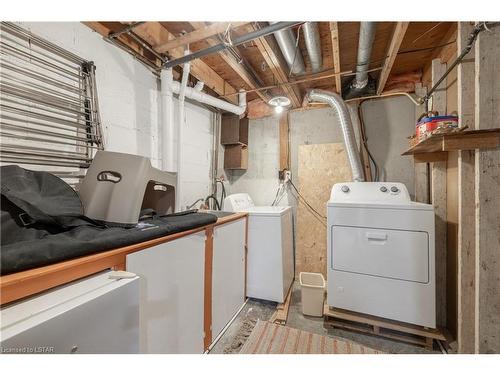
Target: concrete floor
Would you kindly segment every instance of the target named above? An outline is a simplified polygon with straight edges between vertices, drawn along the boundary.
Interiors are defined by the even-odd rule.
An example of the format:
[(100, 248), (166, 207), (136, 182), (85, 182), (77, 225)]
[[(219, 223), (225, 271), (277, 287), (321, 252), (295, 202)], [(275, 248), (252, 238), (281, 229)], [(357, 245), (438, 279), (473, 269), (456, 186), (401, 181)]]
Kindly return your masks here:
[[(288, 317), (286, 325), (297, 329), (331, 337), (344, 338), (384, 352), (398, 354), (437, 354), (442, 353), (438, 350), (430, 351), (424, 348), (394, 341), (389, 339), (368, 335), (330, 327), (325, 327), (323, 318), (316, 318), (302, 315), (301, 308), (301, 297), (299, 284), (295, 283), (293, 287)], [(261, 300), (249, 299), (247, 303), (240, 313), (226, 331), (210, 352), (209, 354), (238, 353), (253, 327), (258, 319), (263, 320), (269, 320), (276, 309), (276, 303)]]

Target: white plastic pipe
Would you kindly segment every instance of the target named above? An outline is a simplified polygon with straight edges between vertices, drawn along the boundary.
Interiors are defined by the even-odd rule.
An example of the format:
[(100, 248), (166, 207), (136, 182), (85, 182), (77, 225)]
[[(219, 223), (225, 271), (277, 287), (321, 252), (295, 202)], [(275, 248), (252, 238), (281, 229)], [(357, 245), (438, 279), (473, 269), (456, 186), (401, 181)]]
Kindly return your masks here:
[[(176, 205), (177, 211), (182, 211), (182, 192), (183, 190), (181, 185), (182, 179), (182, 169), (183, 161), (182, 148), (185, 120), (185, 96), (187, 88), (187, 84), (190, 70), (190, 63), (188, 62), (183, 65), (183, 73), (181, 82), (179, 90), (179, 122), (177, 130), (177, 182), (176, 201)], [(189, 52), (187, 49), (184, 54), (188, 54)], [(174, 84), (171, 86), (175, 86)]]
[[(247, 105), (246, 102), (246, 93), (240, 90), (239, 97), (239, 105), (232, 104), (223, 100), (214, 97), (208, 94), (199, 91), (194, 88), (186, 87), (185, 90), (185, 97), (204, 104), (229, 112), (233, 113), (237, 115), (241, 115), (245, 113)], [(173, 81), (173, 92), (180, 95), (181, 83), (176, 81)]]
[(172, 86), (173, 78), (172, 69), (163, 69), (160, 74), (161, 82), (161, 94), (160, 98), (161, 102), (161, 117), (162, 121), (160, 125), (161, 131), (161, 147), (162, 169), (169, 172), (176, 172), (176, 167), (174, 163), (174, 141), (175, 127), (174, 118), (173, 95)]

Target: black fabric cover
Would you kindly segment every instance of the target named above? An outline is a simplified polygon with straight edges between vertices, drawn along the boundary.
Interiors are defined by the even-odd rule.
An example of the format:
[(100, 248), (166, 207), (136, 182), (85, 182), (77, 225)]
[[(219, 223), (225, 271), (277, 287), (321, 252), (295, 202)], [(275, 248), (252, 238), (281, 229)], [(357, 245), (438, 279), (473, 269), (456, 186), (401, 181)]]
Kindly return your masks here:
[[(1, 166), (2, 199), (1, 204), (1, 234), (0, 271), (2, 275), (42, 266), (69, 259), (133, 244), (214, 223), (218, 218), (212, 214), (187, 212), (148, 219), (140, 222), (135, 228), (109, 228), (84, 217), (81, 203), (78, 196), (71, 187), (62, 180), (46, 172), (29, 171), (17, 166)], [(29, 218), (21, 217), (27, 213)]]

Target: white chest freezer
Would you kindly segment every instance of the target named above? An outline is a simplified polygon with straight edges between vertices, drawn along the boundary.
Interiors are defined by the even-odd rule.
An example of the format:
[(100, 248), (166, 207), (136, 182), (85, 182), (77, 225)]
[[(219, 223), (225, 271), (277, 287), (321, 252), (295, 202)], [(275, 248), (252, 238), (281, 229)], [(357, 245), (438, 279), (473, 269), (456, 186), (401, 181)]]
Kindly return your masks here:
[(328, 207), (328, 305), (334, 307), (434, 328), (436, 324), (435, 301), (435, 265), (434, 210), (432, 205), (411, 202), (406, 186), (400, 183), (384, 182), (348, 182), (334, 185)]
[(0, 344), (2, 353), (85, 353), (89, 354), (108, 353), (139, 353), (139, 277), (115, 280), (109, 278), (109, 271), (94, 276), (89, 277), (7, 306), (0, 310)]

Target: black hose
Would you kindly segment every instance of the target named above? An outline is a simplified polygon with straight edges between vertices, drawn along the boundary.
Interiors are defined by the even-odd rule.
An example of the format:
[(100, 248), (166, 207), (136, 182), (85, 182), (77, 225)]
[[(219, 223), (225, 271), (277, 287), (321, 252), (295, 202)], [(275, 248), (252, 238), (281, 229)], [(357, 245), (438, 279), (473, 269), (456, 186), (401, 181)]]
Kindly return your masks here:
[(208, 207), (209, 200), (212, 199), (214, 200), (216, 207), (216, 208), (219, 212), (221, 209), (221, 207), (218, 200), (217, 199), (214, 195), (210, 195), (206, 197), (205, 201), (205, 205), (207, 205)]

